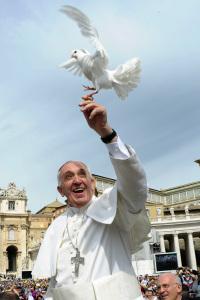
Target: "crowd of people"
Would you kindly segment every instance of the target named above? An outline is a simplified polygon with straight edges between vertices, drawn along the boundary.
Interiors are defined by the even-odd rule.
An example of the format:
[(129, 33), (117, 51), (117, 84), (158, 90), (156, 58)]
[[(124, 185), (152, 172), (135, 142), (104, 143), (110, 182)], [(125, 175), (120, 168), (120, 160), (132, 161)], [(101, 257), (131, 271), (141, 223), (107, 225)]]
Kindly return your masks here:
[(5, 278), (2, 282), (0, 279), (0, 300), (43, 300), (47, 290), (48, 284), (48, 280), (45, 279), (41, 280), (23, 279), (25, 280), (19, 279), (15, 279)]
[[(172, 273), (166, 273), (159, 275), (149, 275), (139, 276), (138, 279), (141, 289), (144, 300), (157, 300), (161, 299), (174, 300), (200, 299), (200, 274), (198, 271), (187, 268), (177, 268), (176, 274)], [(0, 300), (43, 300), (45, 296), (48, 286), (48, 280), (44, 279), (40, 280), (25, 279), (27, 280), (4, 278), (6, 279), (0, 279)], [(174, 287), (170, 289), (170, 285)]]

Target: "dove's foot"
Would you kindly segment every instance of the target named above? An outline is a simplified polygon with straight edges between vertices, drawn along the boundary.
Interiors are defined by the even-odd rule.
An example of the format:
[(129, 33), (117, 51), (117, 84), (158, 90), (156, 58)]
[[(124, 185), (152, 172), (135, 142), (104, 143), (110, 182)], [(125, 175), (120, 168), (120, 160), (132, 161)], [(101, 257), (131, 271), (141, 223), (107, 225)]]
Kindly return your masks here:
[(86, 90), (96, 90), (96, 88), (94, 87), (87, 86), (83, 85), (85, 91)]
[(83, 96), (82, 97), (83, 100), (88, 100), (93, 101), (94, 99), (94, 97), (93, 96), (98, 93), (97, 89), (96, 91), (90, 94)]

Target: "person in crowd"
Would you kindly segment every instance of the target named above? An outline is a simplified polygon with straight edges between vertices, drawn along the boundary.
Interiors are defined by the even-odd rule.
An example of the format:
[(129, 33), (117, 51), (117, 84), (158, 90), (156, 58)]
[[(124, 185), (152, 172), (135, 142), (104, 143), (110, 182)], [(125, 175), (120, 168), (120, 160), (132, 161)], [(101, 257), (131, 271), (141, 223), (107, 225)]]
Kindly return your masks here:
[(183, 285), (188, 287), (189, 291), (191, 290), (193, 285), (194, 277), (192, 273), (189, 269), (186, 269), (184, 273), (183, 273), (181, 277), (182, 277), (182, 283)]
[(162, 273), (158, 278), (157, 288), (159, 297), (162, 300), (182, 300), (182, 284), (180, 278), (176, 274), (170, 273)]
[(64, 214), (55, 219), (46, 232), (32, 273), (35, 278), (51, 278), (47, 295), (47, 299), (62, 300), (68, 299), (72, 300), (85, 299), (90, 300), (97, 299), (112, 299), (119, 300), (130, 299), (139, 300), (143, 299), (131, 262), (131, 254), (138, 250), (144, 241), (148, 239), (148, 234), (151, 229), (145, 208), (145, 202), (147, 198), (147, 191), (146, 176), (134, 150), (129, 146), (125, 146), (118, 135), (109, 124), (105, 107), (89, 99), (80, 103), (81, 110), (89, 126), (100, 136), (101, 140), (107, 147), (117, 178), (115, 186), (106, 190), (101, 196), (95, 198), (95, 181), (85, 164), (79, 161), (68, 161), (61, 166), (58, 172), (58, 191), (62, 196), (67, 198), (68, 208)]
[(44, 300), (43, 296), (40, 294), (38, 296), (37, 294), (36, 300)]
[(19, 296), (14, 292), (8, 291), (10, 292), (4, 292), (0, 293), (0, 300), (20, 300)]
[(143, 295), (144, 299), (145, 300), (157, 300), (157, 296), (156, 296), (154, 291), (152, 287), (147, 287), (149, 288), (146, 288), (144, 292), (144, 297)]
[(148, 274), (144, 274), (146, 275), (142, 278), (141, 279), (140, 284), (145, 288), (147, 288), (149, 282), (149, 278)]

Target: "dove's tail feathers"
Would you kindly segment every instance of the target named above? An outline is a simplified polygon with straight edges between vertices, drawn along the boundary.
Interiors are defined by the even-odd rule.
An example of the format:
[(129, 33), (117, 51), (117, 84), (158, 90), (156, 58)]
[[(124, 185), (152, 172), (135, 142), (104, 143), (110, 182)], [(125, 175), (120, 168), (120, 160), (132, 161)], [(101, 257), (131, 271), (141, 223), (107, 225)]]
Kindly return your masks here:
[(140, 61), (138, 58), (134, 58), (123, 64), (117, 67), (118, 68), (113, 71), (113, 76), (114, 78), (113, 83), (113, 87), (118, 96), (123, 100), (127, 97), (129, 92), (136, 88), (139, 82), (140, 78), (140, 74), (141, 70), (140, 65)]

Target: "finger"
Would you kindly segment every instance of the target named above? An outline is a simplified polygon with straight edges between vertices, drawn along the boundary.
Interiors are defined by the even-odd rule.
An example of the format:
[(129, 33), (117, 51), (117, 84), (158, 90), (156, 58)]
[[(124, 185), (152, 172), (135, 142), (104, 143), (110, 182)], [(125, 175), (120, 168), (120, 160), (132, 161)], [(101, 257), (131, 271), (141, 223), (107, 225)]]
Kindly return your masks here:
[(80, 97), (85, 101), (89, 100), (92, 101), (95, 99), (91, 96), (87, 95)]
[(95, 101), (87, 100), (85, 100), (79, 103), (79, 105), (80, 107), (85, 106), (88, 104), (93, 103), (93, 104), (97, 104), (98, 105)]
[(103, 111), (102, 107), (98, 107), (94, 109), (93, 109), (90, 114), (89, 116), (89, 120), (95, 119), (94, 118), (98, 115), (104, 113), (104, 109)]
[(93, 102), (89, 102), (84, 105), (80, 106), (81, 111), (86, 112), (86, 111), (90, 111), (97, 107), (101, 107), (99, 105)]

